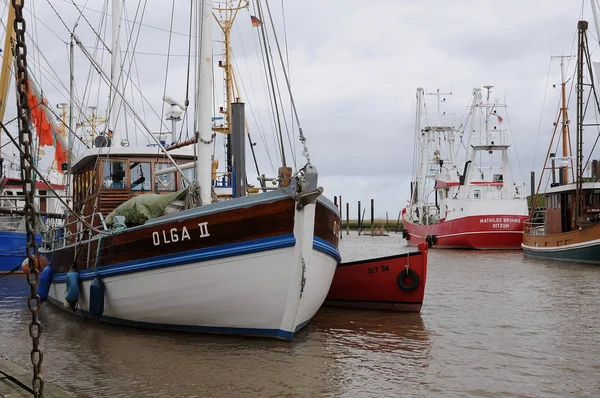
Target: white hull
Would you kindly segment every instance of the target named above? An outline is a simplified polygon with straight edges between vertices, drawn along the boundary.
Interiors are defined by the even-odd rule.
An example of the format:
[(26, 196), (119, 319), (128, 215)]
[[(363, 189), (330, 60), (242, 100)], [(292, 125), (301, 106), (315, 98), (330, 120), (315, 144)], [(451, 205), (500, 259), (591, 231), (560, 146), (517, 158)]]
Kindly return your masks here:
[[(307, 262), (305, 286), (301, 297), (288, 298), (288, 290), (301, 289), (302, 278), (297, 278), (298, 273), (293, 261), (294, 247), (235, 257), (102, 278), (106, 288), (104, 313), (101, 320), (108, 322), (145, 327), (218, 333), (267, 336), (290, 339), (296, 331), (312, 318), (325, 299), (337, 265), (337, 259), (313, 250), (311, 261)], [(70, 311), (68, 303), (64, 300), (66, 283), (52, 283), (49, 296), (54, 304)], [(85, 315), (89, 308), (89, 288), (91, 280), (80, 282), (80, 297), (76, 314)], [(295, 322), (284, 324), (286, 319), (295, 319)]]

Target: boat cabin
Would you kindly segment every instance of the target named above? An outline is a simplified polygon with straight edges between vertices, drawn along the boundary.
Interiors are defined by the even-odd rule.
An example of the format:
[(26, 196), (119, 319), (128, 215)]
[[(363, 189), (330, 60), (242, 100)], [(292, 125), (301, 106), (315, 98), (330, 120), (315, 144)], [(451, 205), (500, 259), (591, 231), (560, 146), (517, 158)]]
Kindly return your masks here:
[[(175, 192), (187, 186), (185, 179), (176, 171), (158, 175), (154, 172), (163, 169), (172, 168), (173, 164), (158, 148), (152, 147), (132, 148), (107, 147), (89, 149), (72, 166), (73, 184), (73, 199), (74, 209), (86, 218), (94, 213), (101, 213), (104, 218), (122, 203), (138, 195), (149, 193), (162, 194)], [(187, 147), (169, 151), (169, 155), (180, 165), (191, 163), (194, 159), (193, 148)], [(195, 179), (193, 167), (182, 171), (191, 182)], [(93, 225), (100, 225), (99, 220), (94, 220)]]
[(576, 214), (576, 198), (577, 186), (573, 183), (565, 185), (558, 185), (551, 188), (544, 194), (546, 201), (546, 215), (545, 226), (547, 234), (552, 234), (572, 231), (584, 226), (600, 223), (600, 180), (597, 182), (583, 182), (582, 187), (581, 210), (579, 218)]

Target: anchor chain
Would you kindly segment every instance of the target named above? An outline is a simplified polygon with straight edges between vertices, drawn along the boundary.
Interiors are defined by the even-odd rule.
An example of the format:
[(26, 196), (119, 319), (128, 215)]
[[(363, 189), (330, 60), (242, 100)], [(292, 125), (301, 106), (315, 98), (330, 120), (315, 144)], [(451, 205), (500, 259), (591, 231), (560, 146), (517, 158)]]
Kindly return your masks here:
[(32, 385), (34, 392), (34, 397), (42, 397), (44, 384), (41, 374), (41, 366), (43, 359), (43, 353), (39, 347), (39, 343), (42, 332), (42, 326), (38, 318), (38, 313), (41, 303), (37, 290), (40, 275), (37, 262), (38, 250), (35, 239), (34, 190), (32, 145), (32, 133), (30, 127), (30, 110), (28, 102), (29, 84), (27, 66), (27, 48), (25, 40), (25, 31), (26, 25), (23, 16), (23, 8), (25, 0), (12, 0), (12, 5), (15, 11), (14, 27), (16, 38), (14, 50), (14, 56), (16, 60), (16, 74), (18, 98), (17, 109), (19, 124), (19, 145), (22, 150), (20, 162), (21, 166), (21, 173), (25, 202), (24, 211), (27, 236), (27, 242), (26, 246), (29, 269), (27, 280), (30, 287), (30, 295), (28, 299), (28, 307), (32, 315), (29, 331), (33, 344), (31, 352), (31, 360), (33, 367), (33, 374)]

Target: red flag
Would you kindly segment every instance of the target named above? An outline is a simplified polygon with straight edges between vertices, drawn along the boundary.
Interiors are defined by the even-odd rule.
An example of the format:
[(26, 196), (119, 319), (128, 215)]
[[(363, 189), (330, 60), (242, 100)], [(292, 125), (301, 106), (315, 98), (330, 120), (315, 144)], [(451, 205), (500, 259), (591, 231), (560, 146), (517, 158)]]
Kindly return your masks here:
[(261, 25), (262, 25), (262, 21), (256, 17), (255, 16), (251, 16), (251, 22), (253, 27), (257, 27)]
[(500, 123), (504, 122), (503, 121), (503, 118), (501, 116), (497, 115), (498, 121)]

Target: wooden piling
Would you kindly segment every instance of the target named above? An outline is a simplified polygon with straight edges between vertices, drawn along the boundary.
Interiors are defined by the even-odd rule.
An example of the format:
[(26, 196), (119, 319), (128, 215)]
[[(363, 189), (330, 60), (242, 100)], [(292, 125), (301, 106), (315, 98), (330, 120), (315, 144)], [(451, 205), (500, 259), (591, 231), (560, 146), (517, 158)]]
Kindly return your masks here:
[(349, 234), (349, 204), (347, 201), (346, 206), (346, 232), (348, 236)]
[(371, 236), (375, 235), (374, 234), (374, 199), (371, 199), (371, 225), (370, 230), (371, 228)]
[(366, 213), (366, 208), (364, 208), (362, 214), (362, 218), (360, 219), (359, 228), (359, 234), (361, 233), (362, 227), (364, 221), (365, 211)]
[(388, 213), (386, 210), (386, 233), (390, 234), (389, 233), (389, 229), (388, 218)]
[(343, 204), (342, 197), (340, 194), (339, 199), (339, 206), (340, 216), (339, 235), (339, 239), (343, 239), (343, 235), (342, 230), (343, 232), (341, 225), (343, 218)]
[(361, 233), (361, 203), (362, 202), (358, 201), (358, 235), (362, 234)]

